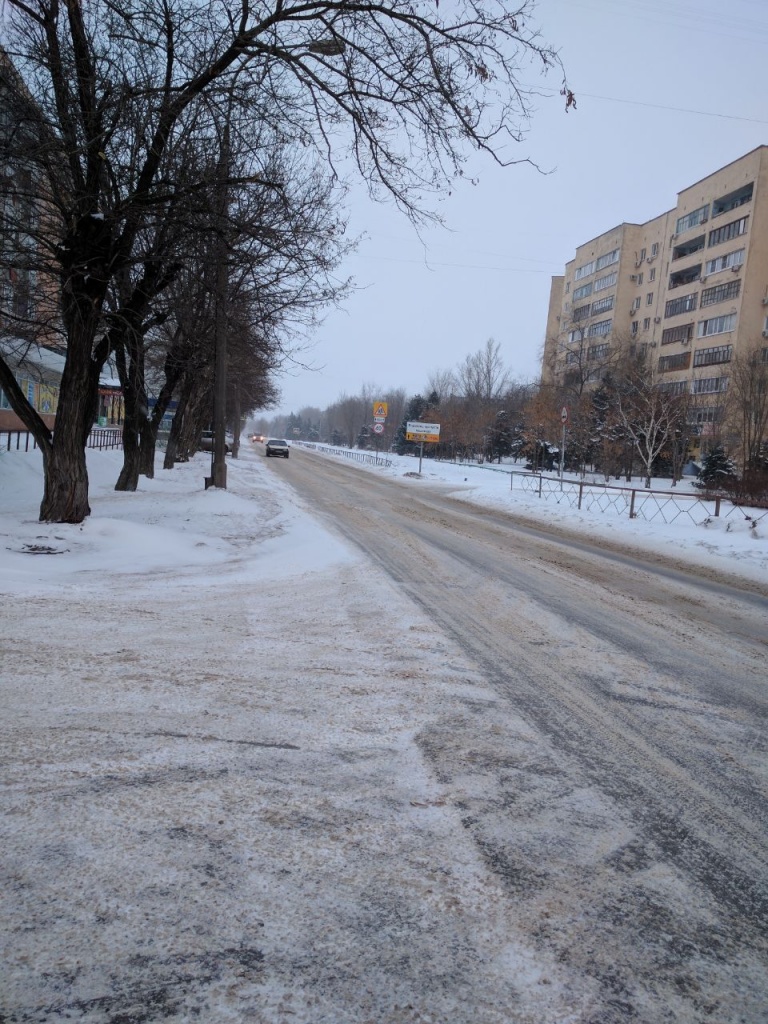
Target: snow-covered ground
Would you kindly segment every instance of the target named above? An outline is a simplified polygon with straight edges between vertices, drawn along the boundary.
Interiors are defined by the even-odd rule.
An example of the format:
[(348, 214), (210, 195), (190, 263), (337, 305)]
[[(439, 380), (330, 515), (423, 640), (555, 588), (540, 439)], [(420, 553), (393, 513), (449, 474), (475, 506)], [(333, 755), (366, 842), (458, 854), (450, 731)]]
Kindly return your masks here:
[[(593, 983), (527, 945), (509, 902), (459, 825), (458, 797), (431, 775), (414, 740), (428, 724), (459, 722), (469, 703), (494, 698), (463, 653), (357, 551), (313, 517), (255, 445), (229, 465), (228, 491), (203, 490), (207, 456), (142, 482), (137, 494), (114, 493), (121, 453), (89, 452), (92, 516), (80, 526), (39, 524), (40, 453), (0, 453), (0, 548), (3, 856), (0, 1018), (10, 1022), (284, 1021), (338, 1024), (572, 1024), (606, 1018)], [(487, 468), (424, 463), (420, 486), (453, 487), (464, 498), (662, 553), (768, 584), (768, 519), (677, 520), (671, 525), (577, 510), (510, 487), (509, 476)], [(394, 459), (392, 467), (360, 470), (397, 476), (416, 471), (415, 459)]]

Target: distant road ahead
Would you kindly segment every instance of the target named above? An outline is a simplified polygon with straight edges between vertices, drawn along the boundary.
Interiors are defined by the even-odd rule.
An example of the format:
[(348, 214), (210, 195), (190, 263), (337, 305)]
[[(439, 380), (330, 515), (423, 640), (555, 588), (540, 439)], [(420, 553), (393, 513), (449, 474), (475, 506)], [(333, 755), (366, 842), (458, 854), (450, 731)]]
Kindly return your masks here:
[(766, 933), (768, 914), (767, 782), (768, 588), (715, 578), (713, 574), (572, 537), (541, 524), (471, 506), (411, 480), (394, 481), (294, 447), (289, 460), (273, 467), (332, 528), (356, 543), (453, 640), (489, 683), (515, 727), (470, 735), (448, 729), (417, 737), (425, 757), (442, 782), (461, 778), (475, 795), (465, 801), (463, 821), (491, 871), (501, 876), (530, 926), (531, 937), (594, 979), (617, 1008), (615, 1020), (751, 1022), (763, 1019), (768, 1000)]

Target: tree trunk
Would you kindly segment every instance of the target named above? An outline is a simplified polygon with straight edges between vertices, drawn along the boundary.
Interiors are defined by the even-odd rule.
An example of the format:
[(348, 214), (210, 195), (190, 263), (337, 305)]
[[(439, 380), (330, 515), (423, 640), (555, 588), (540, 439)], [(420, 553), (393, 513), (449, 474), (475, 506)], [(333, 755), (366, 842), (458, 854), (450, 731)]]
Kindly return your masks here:
[(141, 475), (150, 479), (154, 478), (154, 470), (157, 436), (157, 428), (153, 420), (145, 420), (140, 432), (140, 462), (139, 471)]
[[(141, 460), (140, 473), (150, 479), (154, 477), (154, 467), (158, 432), (164, 416), (172, 398), (174, 390), (182, 375), (179, 359), (174, 360), (169, 353), (165, 366), (166, 381), (158, 396), (151, 416), (145, 424), (141, 434)], [(163, 468), (172, 468), (175, 461), (176, 441), (174, 437), (173, 448), (169, 466), (168, 461), (168, 449), (172, 443), (170, 437)]]
[(183, 424), (191, 391), (185, 376), (181, 389), (177, 407), (172, 422), (163, 465), (163, 469), (172, 469), (177, 459)]
[(147, 400), (144, 379), (143, 350), (143, 340), (138, 332), (126, 332), (127, 336), (123, 345), (117, 346), (115, 350), (116, 361), (125, 403), (125, 420), (123, 430), (123, 444), (124, 462), (114, 490), (134, 492), (137, 488), (141, 465), (141, 438), (146, 418)]
[(67, 359), (62, 377), (52, 445), (48, 458), (44, 460), (44, 494), (40, 509), (40, 522), (81, 523), (90, 513), (86, 456), (86, 444), (98, 408), (98, 386), (101, 364), (90, 357), (94, 323), (83, 323), (80, 332), (70, 332)]
[(138, 432), (126, 424), (123, 431), (123, 465), (115, 486), (115, 491), (127, 491), (134, 492), (137, 488), (140, 469), (141, 452)]

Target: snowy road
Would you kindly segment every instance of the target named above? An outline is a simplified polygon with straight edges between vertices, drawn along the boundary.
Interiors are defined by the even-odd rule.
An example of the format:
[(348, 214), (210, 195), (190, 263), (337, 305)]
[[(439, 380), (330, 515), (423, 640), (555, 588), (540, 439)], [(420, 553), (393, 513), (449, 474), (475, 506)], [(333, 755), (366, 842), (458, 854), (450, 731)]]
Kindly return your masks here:
[(768, 873), (766, 853), (766, 664), (768, 652), (768, 593), (666, 565), (640, 561), (625, 553), (575, 543), (420, 488), (417, 480), (394, 483), (328, 458), (298, 451), (279, 473), (343, 535), (356, 541), (462, 650), (524, 728), (513, 728), (498, 712), (423, 730), (417, 741), (442, 785), (462, 788), (461, 823), (519, 911), (529, 941), (597, 982), (607, 1011), (593, 1021), (629, 1019), (638, 1011), (642, 1020), (756, 1022), (765, 1018)]
[[(113, 491), (121, 453), (88, 453), (94, 513), (82, 526), (38, 523), (41, 461), (29, 452), (0, 459), (0, 757), (0, 1021), (9, 1024), (487, 1024), (763, 1024), (768, 997), (766, 942), (766, 794), (765, 671), (768, 610), (761, 536), (739, 546), (745, 581), (718, 579), (723, 555), (698, 572), (572, 539), (447, 496), (433, 481), (391, 478), (296, 449), (289, 460), (266, 460), (257, 446), (229, 464), (228, 491), (202, 489), (209, 462), (201, 458), (144, 482), (134, 495)], [(727, 540), (722, 528), (695, 528), (688, 545)]]

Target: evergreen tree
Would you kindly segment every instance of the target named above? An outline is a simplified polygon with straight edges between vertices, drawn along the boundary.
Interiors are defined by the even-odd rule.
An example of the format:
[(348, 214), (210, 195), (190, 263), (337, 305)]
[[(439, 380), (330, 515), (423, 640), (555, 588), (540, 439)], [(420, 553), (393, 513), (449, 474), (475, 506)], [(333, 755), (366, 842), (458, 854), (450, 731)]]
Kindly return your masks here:
[(398, 455), (415, 454), (419, 448), (418, 443), (406, 441), (406, 426), (409, 421), (419, 421), (428, 407), (428, 402), (418, 393), (410, 399), (406, 408), (406, 412), (402, 422), (398, 428), (393, 443), (393, 449)]
[(734, 462), (726, 453), (723, 445), (716, 445), (705, 455), (699, 477), (699, 485), (708, 488), (715, 488), (724, 486), (736, 478), (736, 468)]
[(491, 461), (495, 460), (500, 463), (502, 458), (511, 454), (513, 450), (512, 437), (512, 428), (509, 421), (509, 416), (505, 410), (500, 410), (496, 415), (494, 422), (488, 433), (488, 456)]

